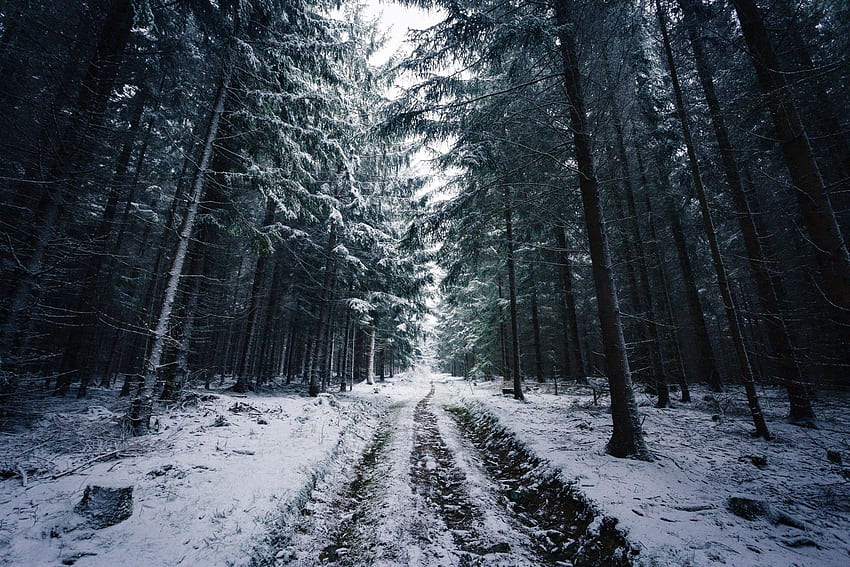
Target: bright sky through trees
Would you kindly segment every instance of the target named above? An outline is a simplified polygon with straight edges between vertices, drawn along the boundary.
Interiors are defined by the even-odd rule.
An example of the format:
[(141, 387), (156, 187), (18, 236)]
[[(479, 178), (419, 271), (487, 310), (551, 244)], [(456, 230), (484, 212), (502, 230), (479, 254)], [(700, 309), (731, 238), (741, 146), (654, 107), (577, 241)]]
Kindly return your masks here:
[(388, 39), (386, 47), (378, 52), (371, 60), (376, 64), (381, 64), (387, 61), (398, 49), (402, 48), (409, 29), (424, 29), (436, 23), (440, 17), (438, 12), (428, 11), (413, 7), (404, 6), (398, 3), (379, 0), (367, 0), (365, 4), (368, 15), (379, 17), (387, 34)]

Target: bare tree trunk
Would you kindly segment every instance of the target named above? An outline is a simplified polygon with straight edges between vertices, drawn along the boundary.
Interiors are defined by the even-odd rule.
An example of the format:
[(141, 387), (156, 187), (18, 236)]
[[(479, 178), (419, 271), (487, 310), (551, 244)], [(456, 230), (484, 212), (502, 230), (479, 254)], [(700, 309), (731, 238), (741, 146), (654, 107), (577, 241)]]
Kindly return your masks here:
[(635, 252), (634, 261), (637, 265), (633, 278), (637, 277), (637, 306), (641, 311), (646, 320), (642, 324), (644, 341), (646, 342), (653, 380), (657, 391), (657, 407), (661, 408), (670, 406), (669, 390), (664, 369), (660, 338), (657, 326), (657, 318), (650, 289), (647, 259), (638, 222), (638, 214), (634, 196), (634, 189), (631, 181), (628, 155), (626, 151), (623, 129), (619, 116), (615, 116), (614, 121), (618, 156), (621, 163), (629, 229)]
[(766, 94), (782, 152), (794, 186), (794, 190), (822, 277), (826, 297), (834, 309), (836, 321), (842, 334), (842, 341), (845, 349), (850, 347), (850, 256), (838, 226), (833, 209), (827, 195), (822, 177), (815, 159), (808, 134), (788, 89), (788, 85), (764, 25), (761, 13), (753, 0), (732, 0), (762, 89)]
[(730, 197), (735, 210), (747, 253), (749, 264), (755, 281), (760, 304), (765, 316), (768, 339), (777, 358), (779, 374), (788, 392), (790, 404), (789, 421), (803, 425), (813, 423), (815, 417), (808, 388), (793, 353), (793, 348), (770, 276), (767, 259), (763, 251), (756, 226), (744, 190), (740, 172), (714, 85), (714, 80), (708, 59), (705, 53), (700, 28), (704, 25), (700, 12), (694, 5), (695, 0), (679, 0), (693, 53), (697, 71), (700, 79), (717, 141)]
[(356, 323), (352, 322), (349, 352), (350, 367), (349, 374), (350, 378), (349, 391), (353, 390), (354, 382), (356, 378), (356, 369), (358, 357), (357, 345), (358, 333), (358, 329)]
[(78, 297), (72, 310), (75, 319), (67, 333), (60, 368), (60, 375), (57, 379), (54, 395), (63, 395), (68, 392), (74, 374), (82, 370), (77, 398), (82, 398), (86, 396), (94, 366), (93, 361), (96, 357), (96, 349), (91, 345), (95, 340), (98, 313), (103, 311), (97, 303), (101, 301), (108, 290), (107, 278), (102, 277), (103, 264), (107, 262), (110, 245), (110, 236), (114, 231), (114, 224), (120, 195), (126, 184), (126, 176), (147, 96), (142, 91), (136, 100), (128, 134), (119, 156), (104, 211), (93, 238), (93, 250), (89, 259), (82, 281), (85, 287)]
[(330, 231), (325, 251), (325, 261), (323, 281), (320, 296), (320, 308), (316, 332), (316, 346), (313, 351), (311, 362), (309, 396), (317, 396), (319, 392), (319, 379), (323, 369), (328, 342), (327, 331), (330, 321), (330, 302), (334, 278), (335, 264), (333, 255), (336, 244), (336, 227), (332, 225)]
[(499, 320), (500, 354), (500, 367), (503, 379), (508, 380), (510, 376), (510, 369), (508, 361), (507, 330), (504, 321), (504, 315), (502, 309), (501, 302), (503, 298), (503, 293), (501, 275), (498, 278)]
[[(534, 341), (535, 358), (536, 380), (541, 383), (544, 382), (544, 376), (541, 333), (537, 295), (537, 290), (536, 283), (532, 283), (531, 306), (531, 311), (533, 331)], [(466, 354), (464, 359), (465, 375), (466, 373)]]
[(518, 321), (516, 291), (516, 279), (514, 255), (513, 226), (512, 226), (510, 189), (506, 184), (503, 188), (503, 202), (506, 233), (506, 256), (508, 276), (508, 284), (512, 349), (511, 356), (513, 379), (513, 397), (518, 400), (524, 400), (522, 389), (518, 329)]
[(296, 352), (298, 344), (296, 340), (299, 335), (298, 329), (299, 325), (299, 319), (298, 312), (299, 306), (296, 304), (290, 325), (290, 334), (287, 348), (285, 368), (286, 375), (285, 384), (290, 384), (294, 375), (294, 371), (296, 364)]
[(366, 383), (370, 385), (374, 385), (374, 367), (376, 330), (374, 326), (370, 326), (368, 329), (368, 344), (366, 362)]
[(676, 106), (686, 147), (691, 174), (702, 214), (704, 229), (711, 253), (719, 289), (723, 302), (738, 361), (738, 365), (747, 396), (749, 407), (756, 430), (756, 435), (767, 439), (771, 438), (758, 398), (752, 369), (746, 349), (736, 309), (732, 299), (730, 287), (717, 240), (716, 233), (706, 195), (685, 110), (681, 88), (676, 70), (665, 19), (660, 0), (656, 0), (657, 13), (671, 78)]
[(709, 336), (707, 324), (700, 300), (694, 272), (688, 252), (687, 242), (681, 220), (672, 196), (669, 180), (669, 171), (666, 164), (660, 164), (659, 168), (661, 172), (663, 206), (668, 220), (676, 251), (680, 271), (682, 276), (691, 327), (695, 335), (698, 360), (696, 381), (709, 384), (714, 391), (718, 392), (722, 391), (722, 385), (714, 351)]
[(678, 325), (675, 325), (672, 312), (666, 276), (662, 264), (662, 259), (655, 222), (655, 218), (649, 191), (649, 187), (640, 153), (637, 153), (639, 173), (644, 194), (644, 205), (648, 216), (649, 248), (653, 259), (654, 273), (656, 282), (662, 289), (662, 297), (661, 304), (667, 324), (673, 328), (673, 342), (674, 355), (680, 369), (680, 377), (679, 382), (681, 390), (680, 401), (687, 403), (691, 401), (687, 377), (681, 354), (681, 344)]
[[(341, 353), (341, 359), (339, 364), (340, 384), (340, 391), (345, 392), (349, 381), (348, 368), (348, 361), (351, 353), (350, 344), (352, 336), (352, 324), (349, 313), (347, 311), (345, 319), (345, 328), (343, 342), (343, 347)], [(353, 376), (350, 378), (353, 383)]]
[(558, 261), (563, 298), (561, 302), (565, 341), (564, 347), (565, 353), (565, 370), (570, 372), (570, 378), (581, 384), (587, 384), (588, 382), (584, 366), (584, 360), (579, 332), (575, 297), (572, 284), (572, 270), (566, 238), (564, 224), (559, 224), (555, 227), (556, 243), (560, 253)]
[(225, 106), (232, 71), (232, 67), (229, 55), (224, 67), (209, 119), (203, 150), (195, 174), (188, 207), (178, 232), (178, 239), (155, 329), (152, 334), (153, 341), (145, 365), (143, 385), (130, 407), (129, 420), (136, 435), (148, 432), (152, 409), (153, 397), (171, 318), (172, 309), (177, 293), (199, 205), (204, 193), (205, 180), (220, 122)]
[[(189, 359), (194, 331), (195, 314), (200, 296), (201, 286), (201, 277), (194, 277), (186, 292), (185, 307), (182, 319), (183, 319), (173, 372), (169, 373), (170, 378), (166, 379), (160, 398), (162, 400), (177, 400), (189, 376)], [(202, 252), (197, 252), (197, 258), (191, 262), (190, 273), (196, 276), (202, 275), (204, 271), (203, 267), (205, 259)]]
[[(265, 293), (264, 286), (266, 279), (269, 254), (261, 250), (257, 256), (249, 301), (247, 327), (245, 333), (245, 339), (242, 345), (236, 367), (238, 373), (237, 380), (233, 387), (235, 392), (244, 392), (252, 388), (249, 373), (251, 358), (258, 340), (258, 322), (262, 308), (262, 304)], [(266, 227), (274, 221), (276, 206), (275, 200), (268, 198), (266, 202), (266, 209), (262, 223)]]
[(647, 460), (652, 458), (644, 440), (629, 368), (616, 289), (613, 278), (611, 261), (591, 146), (577, 50), (574, 37), (569, 33), (571, 8), (569, 0), (556, 0), (554, 7), (564, 71), (564, 84), (570, 105), (569, 111), (577, 166), (579, 171), (579, 182), (589, 242), (593, 276), (596, 293), (610, 391), (613, 431), (607, 446), (608, 453), (617, 457), (631, 456)]

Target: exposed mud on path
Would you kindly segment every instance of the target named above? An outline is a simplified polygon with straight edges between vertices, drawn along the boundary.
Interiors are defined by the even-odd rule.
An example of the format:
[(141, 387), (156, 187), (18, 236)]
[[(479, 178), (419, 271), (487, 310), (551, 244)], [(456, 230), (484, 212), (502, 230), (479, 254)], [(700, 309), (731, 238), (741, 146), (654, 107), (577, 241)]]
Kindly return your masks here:
[[(451, 415), (434, 401), (434, 385), (423, 398), (403, 399), (392, 406), (373, 428), (371, 438), (360, 458), (322, 476), (301, 503), (286, 537), (278, 538), (252, 565), (311, 566), (315, 565), (362, 566), (489, 566), (590, 565), (629, 565), (621, 551), (622, 538), (608, 536), (604, 524), (601, 537), (589, 527), (594, 517), (592, 510), (571, 508), (568, 515), (552, 503), (568, 496), (569, 488), (554, 477), (542, 482), (537, 472), (543, 468), (540, 462), (509, 444), (507, 454), (487, 445), (493, 434), (480, 430), (481, 420), (463, 408), (451, 408)], [(536, 506), (552, 517), (550, 521), (533, 513)]]
[(506, 430), (500, 426), (495, 418), (481, 409), (454, 406), (448, 409), (462, 431), (484, 458), (484, 465), (490, 478), (500, 486), (500, 502), (533, 534), (532, 545), (544, 565), (574, 565), (578, 567), (629, 567), (637, 552), (617, 527), (617, 519), (602, 516), (572, 484), (566, 482), (543, 461), (533, 455)]
[(451, 535), (459, 565), (500, 565), (539, 564), (535, 557), (527, 552), (528, 542), (522, 533), (512, 533), (509, 538), (503, 536), (517, 529), (508, 518), (498, 518), (504, 515), (504, 510), (495, 509), (494, 500), (481, 492), (476, 499), (470, 493), (470, 478), (476, 471), (468, 470), (462, 471), (457, 462), (455, 451), (469, 448), (457, 443), (453, 452), (447, 445), (441, 434), (437, 415), (443, 413), (432, 407), (433, 386), (431, 392), (417, 404), (414, 414), (414, 443), (411, 458), (411, 481), (415, 492), (426, 500), (431, 509), (436, 513)]

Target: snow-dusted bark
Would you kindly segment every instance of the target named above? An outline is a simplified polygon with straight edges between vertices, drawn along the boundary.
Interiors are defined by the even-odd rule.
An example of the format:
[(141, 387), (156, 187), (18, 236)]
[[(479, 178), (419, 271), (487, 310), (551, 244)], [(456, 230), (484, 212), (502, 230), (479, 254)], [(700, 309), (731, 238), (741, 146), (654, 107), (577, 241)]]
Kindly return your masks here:
[(366, 368), (366, 383), (370, 385), (374, 385), (374, 368), (375, 348), (376, 330), (374, 326), (370, 326), (367, 331), (368, 335), (368, 346)]
[(169, 272), (164, 295), (152, 336), (152, 344), (145, 363), (143, 384), (131, 405), (129, 419), (136, 434), (143, 434), (147, 432), (152, 411), (153, 396), (164, 351), (171, 320), (171, 316), (196, 219), (199, 205), (204, 193), (205, 180), (220, 122), (225, 107), (232, 69), (229, 59), (222, 70), (222, 74), (209, 119), (202, 153), (195, 172), (187, 210), (178, 231), (178, 240)]

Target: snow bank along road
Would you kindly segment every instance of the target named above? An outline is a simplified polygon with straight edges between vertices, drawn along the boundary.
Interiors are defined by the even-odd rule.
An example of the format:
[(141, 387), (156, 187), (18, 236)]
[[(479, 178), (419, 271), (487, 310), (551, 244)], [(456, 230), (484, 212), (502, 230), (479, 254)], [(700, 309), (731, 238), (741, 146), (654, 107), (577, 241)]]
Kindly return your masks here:
[[(573, 490), (489, 419), (462, 407), (444, 408), (434, 401), (435, 385), (418, 396), (394, 395), (395, 403), (389, 406), (360, 461), (321, 480), (290, 524), (278, 526), (254, 557), (253, 565), (445, 566), (629, 565), (632, 549), (610, 521), (602, 521)], [(420, 385), (428, 374), (418, 375)]]

